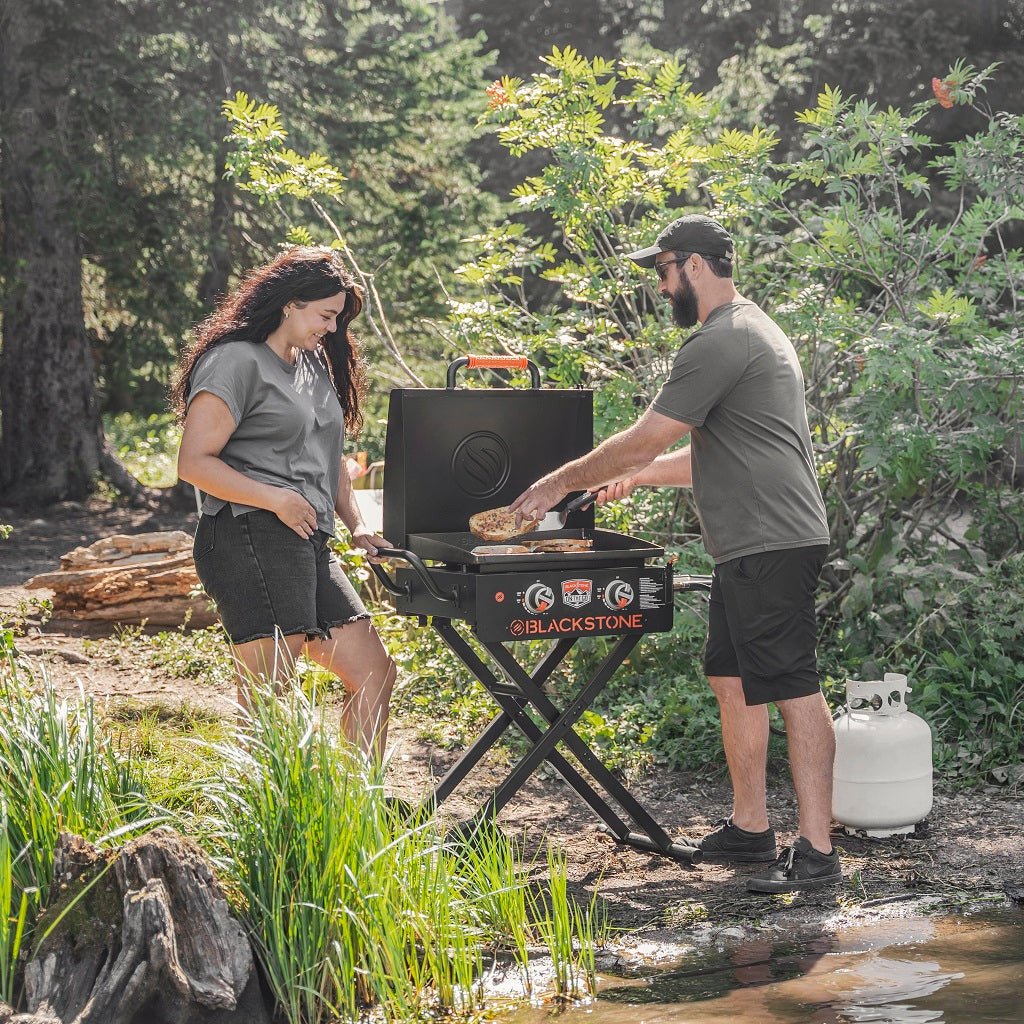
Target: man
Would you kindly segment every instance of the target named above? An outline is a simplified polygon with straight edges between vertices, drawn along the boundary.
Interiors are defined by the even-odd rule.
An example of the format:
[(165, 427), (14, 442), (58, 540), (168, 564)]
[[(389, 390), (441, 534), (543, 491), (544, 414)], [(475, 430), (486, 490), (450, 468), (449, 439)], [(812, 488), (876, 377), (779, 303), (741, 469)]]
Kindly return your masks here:
[[(825, 510), (817, 483), (804, 401), (804, 382), (797, 355), (785, 334), (757, 305), (739, 295), (732, 280), (733, 242), (725, 228), (707, 216), (687, 215), (666, 226), (652, 246), (627, 255), (636, 264), (657, 271), (660, 292), (671, 301), (675, 323), (683, 329), (702, 324), (680, 347), (671, 374), (651, 406), (634, 425), (606, 440), (592, 452), (557, 469), (532, 485), (511, 506), (520, 516), (538, 518), (571, 491), (609, 485), (603, 500), (624, 497), (637, 485), (692, 486), (705, 546), (715, 560), (704, 668), (719, 703), (724, 747), (734, 794), (732, 814), (699, 843), (707, 861), (751, 863), (776, 861), (765, 875), (748, 879), (747, 888), (761, 893), (815, 889), (843, 879), (830, 839), (832, 771), (834, 744), (831, 717), (820, 688), (817, 666), (814, 594), (829, 540)], [(766, 809), (766, 764), (769, 729), (767, 703), (776, 703), (785, 722), (791, 769), (799, 807), (799, 838), (779, 856)], [(691, 443), (680, 451), (665, 452), (688, 433)]]

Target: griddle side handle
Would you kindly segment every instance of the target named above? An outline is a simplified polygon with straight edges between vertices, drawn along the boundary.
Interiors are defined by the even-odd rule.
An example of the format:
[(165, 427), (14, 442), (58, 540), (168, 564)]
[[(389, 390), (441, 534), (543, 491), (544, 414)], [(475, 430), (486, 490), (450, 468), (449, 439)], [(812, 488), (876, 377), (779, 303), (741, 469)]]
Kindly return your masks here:
[(712, 584), (712, 577), (708, 575), (673, 574), (672, 579), (672, 590), (676, 592), (699, 591), (710, 592)]
[(456, 377), (459, 369), (464, 367), (475, 368), (506, 369), (528, 369), (531, 379), (531, 388), (540, 389), (540, 373), (537, 364), (533, 361), (525, 357), (503, 356), (478, 356), (472, 355), (458, 357), (450, 363), (447, 369), (446, 385), (447, 389), (454, 389), (456, 385)]
[(402, 584), (398, 584), (387, 572), (381, 565), (371, 562), (368, 565), (386, 591), (393, 595), (407, 598), (410, 597), (410, 587), (408, 583)]
[[(447, 592), (440, 590), (420, 557), (410, 550), (405, 549), (378, 547), (377, 554), (382, 557), (399, 559), (408, 562), (430, 595), (440, 602), (458, 605), (458, 589), (453, 587)], [(407, 597), (411, 596), (409, 584), (401, 585), (395, 583), (379, 565), (371, 562), (371, 567), (386, 589), (393, 594)]]

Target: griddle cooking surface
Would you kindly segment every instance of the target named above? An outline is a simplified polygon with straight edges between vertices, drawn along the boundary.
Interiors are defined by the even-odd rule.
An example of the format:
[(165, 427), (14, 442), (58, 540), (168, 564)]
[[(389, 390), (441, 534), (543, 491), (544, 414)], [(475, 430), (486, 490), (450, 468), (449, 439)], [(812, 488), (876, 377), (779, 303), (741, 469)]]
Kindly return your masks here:
[(525, 554), (475, 555), (471, 553), (474, 548), (487, 546), (488, 542), (481, 540), (468, 532), (410, 534), (407, 539), (407, 548), (424, 559), (471, 567), (481, 572), (498, 572), (540, 570), (563, 568), (581, 569), (591, 564), (598, 566), (609, 564), (642, 564), (646, 559), (663, 556), (664, 548), (625, 534), (599, 529), (585, 530), (572, 530), (533, 532), (504, 543), (526, 543), (532, 541), (567, 538), (578, 539), (585, 536), (593, 540), (593, 549), (579, 552), (541, 552)]

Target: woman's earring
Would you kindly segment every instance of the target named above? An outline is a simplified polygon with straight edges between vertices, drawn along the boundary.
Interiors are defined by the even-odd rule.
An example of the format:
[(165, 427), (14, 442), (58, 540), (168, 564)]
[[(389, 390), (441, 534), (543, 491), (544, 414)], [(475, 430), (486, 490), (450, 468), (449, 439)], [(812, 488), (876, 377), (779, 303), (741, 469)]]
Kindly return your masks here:
[(284, 315), (285, 319), (289, 318), (290, 314), (289, 311), (285, 310), (284, 313)]

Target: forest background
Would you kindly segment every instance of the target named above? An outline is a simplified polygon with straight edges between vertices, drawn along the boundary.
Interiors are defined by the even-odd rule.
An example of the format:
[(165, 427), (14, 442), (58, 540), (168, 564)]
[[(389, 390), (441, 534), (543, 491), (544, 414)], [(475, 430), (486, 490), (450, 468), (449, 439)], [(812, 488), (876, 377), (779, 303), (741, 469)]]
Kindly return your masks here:
[[(821, 653), (834, 696), (848, 677), (907, 671), (915, 684), (915, 707), (937, 731), (939, 768), (952, 777), (1019, 782), (1024, 725), (1024, 535), (1023, 348), (1019, 331), (1024, 227), (1024, 4), (1019, 0), (905, 2), (560, 0), (282, 0), (198, 5), (172, 0), (4, 0), (0, 9), (0, 180), (3, 296), (0, 359), (0, 506), (40, 509), (114, 486), (128, 501), (174, 500), (165, 458), (177, 437), (164, 406), (169, 374), (190, 330), (247, 267), (266, 259), (285, 238), (343, 246), (373, 298), (363, 333), (374, 386), (358, 448), (379, 459), (390, 387), (441, 383), (448, 359), (468, 351), (530, 354), (552, 385), (595, 387), (599, 438), (632, 420), (655, 394), (680, 340), (650, 280), (620, 257), (680, 211), (715, 211), (737, 236), (739, 286), (787, 329), (805, 365), (811, 421), (833, 540), (821, 597)], [(672, 634), (651, 638), (629, 674), (583, 722), (597, 740), (675, 764), (701, 763), (718, 729), (693, 661), (701, 623), (682, 614)], [(609, 523), (665, 542), (691, 570), (707, 570), (688, 494), (653, 490), (604, 513)], [(408, 668), (443, 695), (452, 674), (442, 652), (418, 640)]]

